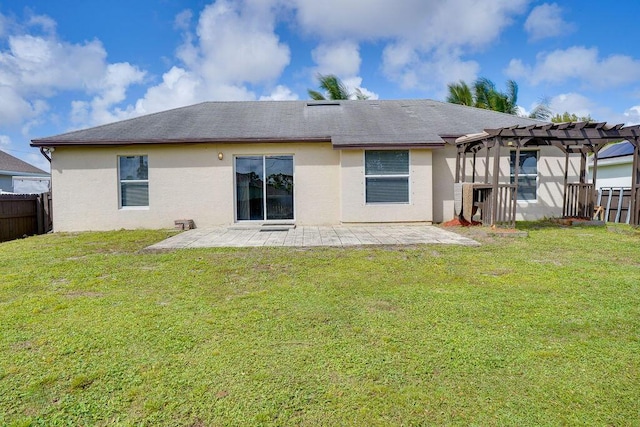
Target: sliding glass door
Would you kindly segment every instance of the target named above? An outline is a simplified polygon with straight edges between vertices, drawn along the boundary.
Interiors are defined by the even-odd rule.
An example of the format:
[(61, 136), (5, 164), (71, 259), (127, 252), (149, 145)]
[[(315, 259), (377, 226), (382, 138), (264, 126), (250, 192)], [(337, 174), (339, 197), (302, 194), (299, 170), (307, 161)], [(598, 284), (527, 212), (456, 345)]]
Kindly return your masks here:
[(236, 217), (238, 221), (290, 220), (294, 219), (293, 188), (293, 155), (273, 155), (271, 156), (238, 156), (235, 160), (236, 182)]

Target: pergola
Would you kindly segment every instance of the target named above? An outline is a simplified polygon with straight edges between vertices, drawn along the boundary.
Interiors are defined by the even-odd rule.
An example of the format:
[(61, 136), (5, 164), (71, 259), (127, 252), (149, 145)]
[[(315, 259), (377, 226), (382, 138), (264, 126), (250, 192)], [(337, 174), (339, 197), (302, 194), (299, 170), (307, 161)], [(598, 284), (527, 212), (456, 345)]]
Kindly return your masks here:
[[(527, 147), (554, 146), (565, 153), (563, 217), (591, 218), (593, 216), (596, 197), (595, 185), (597, 176), (598, 152), (606, 145), (612, 142), (627, 140), (634, 146), (630, 211), (630, 224), (640, 225), (640, 126), (609, 125), (603, 122), (569, 122), (565, 123), (544, 123), (527, 126), (515, 126), (496, 129), (486, 129), (483, 133), (467, 135), (457, 138), (456, 183), (463, 181), (466, 177), (467, 156), (472, 155), (472, 182), (469, 187), (473, 189), (473, 201), (480, 210), (482, 224), (491, 226), (500, 225), (515, 226), (519, 167), (515, 167), (513, 182), (506, 184), (499, 182), (499, 162), (502, 148), (506, 147), (511, 150), (515, 150), (515, 165), (520, 165), (520, 149)], [(579, 182), (568, 182), (569, 156), (577, 153), (581, 154)], [(476, 182), (476, 163), (477, 153), (484, 149), (486, 157), (483, 183)], [(593, 164), (592, 183), (587, 180), (587, 160), (593, 153)], [(493, 171), (489, 180), (489, 159), (493, 157)], [(469, 222), (472, 218), (463, 218)]]

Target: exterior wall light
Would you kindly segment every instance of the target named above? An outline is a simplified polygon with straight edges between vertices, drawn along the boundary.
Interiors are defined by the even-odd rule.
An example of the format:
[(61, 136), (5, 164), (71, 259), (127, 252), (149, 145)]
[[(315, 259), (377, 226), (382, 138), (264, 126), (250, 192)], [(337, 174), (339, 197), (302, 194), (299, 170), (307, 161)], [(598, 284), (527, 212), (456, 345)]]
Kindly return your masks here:
[(224, 157), (222, 152), (219, 152), (218, 154), (218, 158), (219, 160), (223, 160)]

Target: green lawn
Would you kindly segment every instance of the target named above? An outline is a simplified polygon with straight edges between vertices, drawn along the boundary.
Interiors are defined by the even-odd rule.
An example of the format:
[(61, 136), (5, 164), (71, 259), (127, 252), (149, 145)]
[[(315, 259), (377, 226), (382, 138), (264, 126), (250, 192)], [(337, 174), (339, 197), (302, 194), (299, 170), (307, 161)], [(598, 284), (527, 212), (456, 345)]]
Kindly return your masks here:
[(530, 233), (528, 238), (483, 237), (481, 247), (441, 246), (289, 249), (285, 248), (206, 249), (147, 254), (138, 250), (171, 234), (167, 231), (55, 234), (0, 244), (0, 425), (328, 425), (536, 425), (640, 425), (640, 232), (622, 225), (613, 229), (587, 227), (561, 228), (541, 223), (519, 224)]

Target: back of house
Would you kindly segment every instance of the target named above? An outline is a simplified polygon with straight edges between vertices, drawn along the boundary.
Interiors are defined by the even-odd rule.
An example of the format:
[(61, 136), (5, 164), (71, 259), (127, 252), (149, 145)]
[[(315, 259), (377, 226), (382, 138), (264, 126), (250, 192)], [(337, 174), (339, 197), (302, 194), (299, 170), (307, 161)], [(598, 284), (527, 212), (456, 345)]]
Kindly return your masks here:
[[(290, 101), (208, 102), (51, 137), (33, 140), (32, 146), (39, 147), (51, 157), (54, 223), (56, 231), (97, 230), (148, 228), (173, 228), (175, 220), (190, 219), (199, 227), (275, 223), (314, 225), (350, 223), (440, 223), (454, 217), (454, 186), (457, 148), (453, 142), (458, 137), (492, 128), (533, 125), (540, 122), (511, 115), (429, 100), (360, 100), (356, 101)], [(520, 218), (532, 219), (561, 213), (563, 154), (552, 146), (523, 151), (528, 190), (519, 194)], [(508, 154), (499, 160), (500, 181), (513, 180), (513, 159)], [(478, 165), (486, 160), (480, 155)]]

